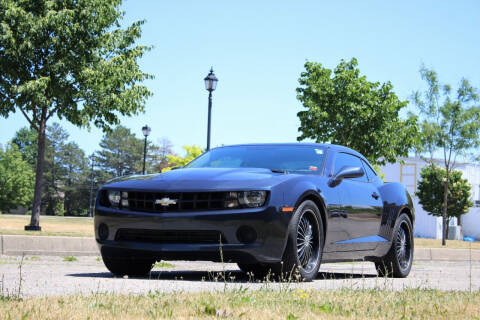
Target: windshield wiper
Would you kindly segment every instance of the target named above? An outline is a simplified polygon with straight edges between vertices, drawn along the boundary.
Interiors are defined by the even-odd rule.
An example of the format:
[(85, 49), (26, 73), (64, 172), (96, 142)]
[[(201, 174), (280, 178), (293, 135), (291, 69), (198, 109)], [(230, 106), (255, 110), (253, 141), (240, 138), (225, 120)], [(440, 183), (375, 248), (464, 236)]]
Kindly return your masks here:
[(287, 170), (275, 169), (269, 169), (274, 173), (279, 173), (288, 174), (288, 171)]

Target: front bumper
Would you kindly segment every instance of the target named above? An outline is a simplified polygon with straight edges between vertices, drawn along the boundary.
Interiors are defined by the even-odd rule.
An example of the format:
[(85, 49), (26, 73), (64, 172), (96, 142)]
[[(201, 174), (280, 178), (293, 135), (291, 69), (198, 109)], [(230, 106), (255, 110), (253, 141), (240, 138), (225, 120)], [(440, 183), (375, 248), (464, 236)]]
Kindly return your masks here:
[[(151, 213), (113, 209), (97, 205), (95, 212), (95, 233), (97, 242), (102, 254), (113, 255), (119, 254), (138, 255), (153, 257), (157, 260), (194, 260), (227, 261), (247, 263), (253, 263), (257, 262), (270, 263), (280, 261), (286, 244), (288, 226), (291, 216), (291, 212), (281, 212), (279, 208), (273, 206), (251, 209), (221, 210), (211, 211), (191, 212)], [(117, 233), (121, 229), (159, 231), (179, 230), (184, 231), (214, 231), (221, 232), (225, 243), (168, 243), (130, 241), (118, 240)], [(238, 239), (237, 232), (243, 225), (254, 229), (257, 236), (254, 242), (248, 243), (243, 243)], [(99, 227), (102, 223), (108, 227), (108, 237), (104, 240), (100, 240)]]

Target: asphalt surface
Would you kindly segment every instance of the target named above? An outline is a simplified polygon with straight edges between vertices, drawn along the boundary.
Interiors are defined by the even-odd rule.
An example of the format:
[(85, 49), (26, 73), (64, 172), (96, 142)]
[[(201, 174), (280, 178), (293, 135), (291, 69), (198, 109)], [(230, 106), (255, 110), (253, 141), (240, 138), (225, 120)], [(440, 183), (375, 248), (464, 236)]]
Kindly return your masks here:
[(401, 290), (409, 288), (476, 291), (480, 290), (480, 262), (452, 262), (428, 261), (414, 262), (410, 276), (405, 279), (389, 279), (377, 277), (373, 263), (362, 262), (356, 263), (323, 264), (316, 280), (308, 283), (287, 283), (257, 282), (240, 272), (235, 264), (226, 264), (199, 261), (195, 262), (177, 261), (167, 262), (175, 266), (167, 268), (155, 268), (148, 278), (115, 278), (104, 266), (99, 257), (76, 257), (77, 261), (64, 261), (64, 257), (40, 256), (25, 256), (22, 264), (20, 256), (0, 256), (0, 294), (15, 294), (19, 292), (23, 297), (34, 296), (52, 296), (78, 294), (91, 294), (107, 292), (116, 293), (130, 293), (139, 294), (151, 291), (169, 292), (188, 291), (193, 292), (243, 288), (256, 289), (264, 288), (277, 289), (293, 288), (334, 289), (346, 288), (351, 289), (365, 289), (372, 288), (392, 290)]

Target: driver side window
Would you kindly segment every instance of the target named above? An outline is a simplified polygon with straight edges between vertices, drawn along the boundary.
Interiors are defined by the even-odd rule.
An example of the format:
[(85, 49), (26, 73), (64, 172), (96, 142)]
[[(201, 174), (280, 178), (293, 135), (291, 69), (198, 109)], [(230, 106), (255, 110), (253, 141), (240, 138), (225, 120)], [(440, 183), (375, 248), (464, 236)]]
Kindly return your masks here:
[[(335, 174), (342, 168), (346, 166), (357, 167), (363, 168), (362, 164), (361, 159), (353, 155), (345, 153), (337, 153), (335, 158), (334, 173)], [(365, 173), (362, 177), (350, 179), (357, 181), (368, 182), (368, 178), (367, 177)]]

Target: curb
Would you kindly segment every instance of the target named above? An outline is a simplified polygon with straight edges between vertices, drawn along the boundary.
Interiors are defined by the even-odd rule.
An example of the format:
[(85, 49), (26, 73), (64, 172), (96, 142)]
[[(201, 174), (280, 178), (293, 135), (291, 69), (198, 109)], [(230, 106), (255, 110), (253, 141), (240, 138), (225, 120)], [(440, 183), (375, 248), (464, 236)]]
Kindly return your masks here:
[(439, 248), (416, 248), (414, 251), (414, 260), (419, 261), (480, 261), (480, 250), (476, 249), (461, 249)]
[(62, 256), (96, 256), (100, 255), (96, 242), (94, 238), (80, 237), (61, 237), (39, 236), (7, 235), (0, 235), (0, 254), (5, 255), (39, 255)]
[[(38, 255), (61, 256), (99, 256), (100, 254), (95, 238), (81, 237), (62, 237), (40, 236), (8, 235), (0, 235), (0, 255)], [(426, 248), (415, 248), (414, 253), (414, 261), (473, 261), (480, 262), (480, 250), (476, 249)]]

